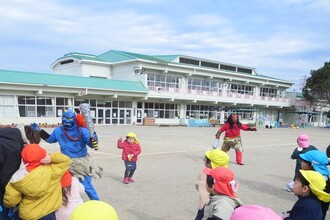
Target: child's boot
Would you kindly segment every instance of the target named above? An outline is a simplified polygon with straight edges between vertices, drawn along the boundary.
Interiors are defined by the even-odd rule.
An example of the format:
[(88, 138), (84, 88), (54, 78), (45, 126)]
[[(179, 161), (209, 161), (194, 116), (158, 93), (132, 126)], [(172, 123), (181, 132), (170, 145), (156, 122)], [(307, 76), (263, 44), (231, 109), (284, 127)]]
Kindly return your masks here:
[(128, 180), (130, 182), (134, 182), (134, 179), (131, 177), (129, 177)]
[(129, 178), (127, 177), (125, 177), (123, 181), (124, 184), (128, 184), (129, 182)]
[(242, 151), (238, 151), (237, 153), (236, 151), (236, 161), (238, 165), (244, 165), (242, 161)]

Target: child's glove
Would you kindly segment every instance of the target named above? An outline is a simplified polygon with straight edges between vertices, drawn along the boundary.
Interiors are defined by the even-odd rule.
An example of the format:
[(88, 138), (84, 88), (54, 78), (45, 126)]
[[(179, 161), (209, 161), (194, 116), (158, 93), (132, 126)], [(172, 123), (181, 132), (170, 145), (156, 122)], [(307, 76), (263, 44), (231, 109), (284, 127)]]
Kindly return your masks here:
[(135, 156), (133, 154), (129, 154), (127, 157), (128, 157), (128, 161), (132, 161), (130, 160)]
[(38, 132), (41, 130), (38, 125), (38, 124), (34, 122), (35, 123), (31, 123), (30, 125), (32, 128)]
[(281, 212), (280, 216), (284, 219), (288, 217), (290, 217), (290, 212), (286, 212), (285, 211)]
[(92, 148), (97, 151), (98, 149), (98, 141), (93, 138), (90, 138), (90, 141), (92, 145)]
[(51, 157), (48, 153), (44, 158), (40, 160), (41, 163), (45, 165), (52, 163), (51, 162)]
[(221, 134), (220, 130), (218, 130), (215, 136), (217, 140), (218, 139), (219, 139)]
[(250, 131), (256, 131), (258, 130), (254, 127), (251, 127), (246, 130)]

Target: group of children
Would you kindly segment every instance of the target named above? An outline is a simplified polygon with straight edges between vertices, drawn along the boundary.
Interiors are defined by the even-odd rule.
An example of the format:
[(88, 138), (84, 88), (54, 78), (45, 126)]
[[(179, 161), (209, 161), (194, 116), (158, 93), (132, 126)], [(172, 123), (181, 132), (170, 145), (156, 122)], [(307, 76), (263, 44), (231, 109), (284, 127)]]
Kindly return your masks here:
[[(86, 145), (93, 147), (95, 144), (90, 139), (86, 130), (81, 123), (77, 126), (78, 121), (83, 122), (83, 118), (75, 117), (79, 115), (70, 110), (63, 114), (61, 126), (55, 129), (55, 131), (50, 135), (45, 131), (39, 128), (35, 123), (30, 126), (20, 126), (20, 128), (8, 128), (0, 129), (0, 150), (1, 154), (0, 159), (1, 184), (0, 197), (1, 201), (0, 208), (0, 219), (22, 220), (83, 220), (92, 219), (90, 213), (94, 213), (92, 216), (100, 220), (117, 220), (118, 216), (112, 206), (99, 200), (97, 193), (91, 183), (92, 169), (96, 172), (101, 172), (102, 170), (94, 164), (87, 151)], [(123, 142), (121, 137), (118, 141), (117, 147), (122, 149), (122, 157), (126, 168), (124, 176), (124, 183), (134, 182), (133, 175), (136, 168), (136, 163), (138, 156), (141, 152), (141, 148), (134, 132), (129, 132)], [(43, 148), (39, 144), (42, 139), (50, 143), (59, 141), (61, 152), (50, 154)], [(84, 202), (81, 196), (84, 191), (90, 197), (90, 201)], [(94, 134), (95, 140), (97, 145), (97, 136)], [(64, 140), (63, 132), (68, 140)], [(89, 210), (88, 215), (85, 210)], [(20, 166), (22, 160), (23, 166)]]
[[(328, 167), (329, 163), (328, 155), (324, 152), (309, 144), (309, 138), (307, 134), (300, 134), (297, 139), (297, 145), (291, 156), (292, 159), (296, 159), (296, 165), (294, 177), (294, 182), (290, 182), (287, 186), (288, 191), (291, 191), (300, 198), (298, 200), (290, 212), (287, 213), (291, 216), (286, 219), (320, 219), (324, 220), (326, 218), (326, 214), (329, 208), (330, 196), (330, 182), (329, 177), (330, 171)], [(301, 208), (307, 211), (301, 212)]]
[[(2, 201), (0, 208), (1, 215), (0, 219), (22, 220), (83, 220), (92, 219), (90, 215), (86, 215), (86, 209), (89, 213), (93, 213), (93, 217), (98, 216), (100, 220), (118, 220), (118, 217), (113, 207), (101, 201), (91, 200), (85, 203), (80, 195), (84, 192), (84, 188), (77, 178), (71, 175), (69, 168), (72, 162), (70, 158), (64, 154), (59, 152), (48, 154), (46, 150), (39, 145), (41, 140), (40, 135), (34, 129), (29, 126), (24, 126), (19, 129), (15, 128), (10, 128), (0, 129), (1, 149), (2, 153), (6, 153), (4, 156), (12, 159), (12, 161), (1, 161), (1, 174), (11, 173), (10, 177), (4, 189), (1, 189)], [(13, 172), (9, 168), (8, 162), (13, 164), (22, 159), (23, 165)], [(23, 145), (21, 149), (8, 151), (6, 147), (10, 145), (15, 149), (15, 142), (19, 145)], [(6, 140), (14, 140), (11, 144), (6, 145)], [(5, 175), (2, 175), (0, 180), (5, 181)], [(18, 154), (16, 159), (11, 154)]]
[[(225, 151), (218, 149), (206, 150), (204, 157), (204, 168), (198, 176), (195, 186), (199, 194), (199, 205), (195, 220), (248, 220), (252, 219), (269, 220), (277, 220), (281, 219), (292, 220), (324, 220), (329, 207), (330, 197), (330, 172), (327, 166), (329, 165), (328, 155), (309, 144), (309, 137), (305, 134), (300, 134), (297, 139), (297, 148), (293, 151), (291, 158), (296, 160), (295, 174), (292, 182), (287, 185), (289, 191), (293, 192), (298, 198), (292, 209), (279, 215), (269, 208), (258, 205), (248, 205), (243, 203), (236, 194), (237, 186), (234, 173), (228, 167), (230, 159)], [(8, 213), (9, 219), (46, 220), (53, 220), (57, 219), (66, 220), (80, 220), (89, 219), (93, 212), (93, 218), (115, 220), (119, 219), (116, 212), (109, 204), (93, 199), (87, 202), (82, 201), (81, 194), (86, 190), (82, 183), (69, 170), (73, 159), (60, 152), (48, 154), (46, 150), (39, 145), (41, 138), (38, 132), (29, 126), (25, 126), (21, 131), (22, 138), (17, 142), (25, 146), (18, 150), (24, 166), (13, 168), (17, 171), (10, 173), (4, 190), (1, 191), (4, 208), (10, 208)], [(123, 184), (134, 183), (133, 175), (137, 167), (137, 161), (141, 148), (135, 133), (129, 132), (124, 140), (120, 137), (117, 142), (117, 148), (122, 149), (122, 159), (125, 165)]]
[[(288, 190), (292, 191), (298, 198), (298, 199), (290, 211), (285, 211), (279, 215), (269, 208), (258, 205), (247, 205), (243, 204), (236, 194), (237, 186), (233, 172), (228, 169), (229, 157), (227, 153), (219, 149), (213, 149), (205, 152), (204, 161), (205, 168), (198, 176), (195, 186), (199, 194), (199, 201), (197, 214), (194, 220), (249, 220), (253, 219), (264, 220), (277, 220), (281, 219), (292, 220), (325, 220), (326, 213), (329, 208), (330, 196), (329, 170), (327, 166), (329, 163), (328, 155), (309, 144), (309, 137), (305, 134), (300, 134), (297, 139), (297, 143), (298, 147), (293, 151), (291, 158), (297, 160), (294, 178), (293, 182), (288, 184)], [(330, 144), (327, 150), (330, 155)]]

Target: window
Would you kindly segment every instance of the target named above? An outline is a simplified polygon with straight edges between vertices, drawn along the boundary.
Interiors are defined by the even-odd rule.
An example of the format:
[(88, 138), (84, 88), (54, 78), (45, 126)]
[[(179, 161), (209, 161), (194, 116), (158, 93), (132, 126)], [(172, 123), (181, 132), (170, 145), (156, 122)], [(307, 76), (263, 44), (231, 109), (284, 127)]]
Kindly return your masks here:
[(188, 90), (195, 90), (198, 92), (196, 93), (201, 93), (201, 91), (213, 91), (220, 92), (222, 91), (223, 83), (219, 81), (213, 80), (205, 80), (193, 78), (189, 78), (188, 81)]
[(201, 62), (201, 66), (209, 67), (217, 69), (219, 68), (219, 64), (215, 63), (208, 62), (202, 61)]
[(15, 96), (13, 95), (0, 95), (0, 116), (3, 117), (12, 117), (16, 115), (15, 110)]
[(278, 93), (277, 89), (269, 88), (261, 87), (260, 90), (260, 96), (267, 97), (277, 97), (277, 93)]
[(178, 104), (166, 103), (160, 103), (146, 102), (144, 103), (145, 109), (144, 107), (144, 112), (146, 115), (146, 117), (163, 118), (174, 118), (178, 117), (178, 110), (179, 106)]
[(254, 120), (254, 113), (256, 110), (257, 109), (248, 108), (244, 109), (236, 108), (225, 109), (225, 120), (227, 120), (227, 119), (230, 114), (234, 114), (238, 115), (239, 120)]
[(69, 59), (67, 60), (62, 61), (61, 60), (60, 65), (70, 64), (68, 63), (73, 63), (74, 62), (73, 59)]
[(238, 84), (234, 84), (233, 83), (229, 84), (227, 91), (229, 93), (237, 93), (242, 94), (253, 95), (253, 91), (254, 87), (249, 85)]
[(237, 72), (246, 73), (252, 74), (252, 70), (250, 69), (242, 68), (238, 67), (237, 70)]
[(171, 89), (169, 88), (176, 89), (181, 88), (181, 86), (180, 81), (181, 83), (181, 78), (179, 77), (168, 75), (164, 75), (148, 74), (147, 82), (148, 86), (149, 89), (159, 91), (168, 91)]
[(220, 106), (199, 105), (198, 105), (187, 105), (186, 114), (186, 118), (203, 119), (216, 119), (217, 117), (217, 112), (221, 111), (222, 107)]
[(236, 67), (234, 66), (225, 65), (221, 64), (220, 67), (220, 69), (234, 71), (236, 71)]
[(184, 58), (180, 57), (179, 60), (180, 63), (190, 64), (199, 66), (199, 60), (196, 60)]

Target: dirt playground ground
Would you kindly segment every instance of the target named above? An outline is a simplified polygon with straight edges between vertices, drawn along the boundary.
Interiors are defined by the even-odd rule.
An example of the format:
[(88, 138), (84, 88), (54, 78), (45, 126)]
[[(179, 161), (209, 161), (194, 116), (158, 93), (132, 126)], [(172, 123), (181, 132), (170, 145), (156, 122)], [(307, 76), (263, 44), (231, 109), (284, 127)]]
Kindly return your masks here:
[[(102, 200), (112, 205), (117, 212), (120, 220), (193, 220), (197, 211), (198, 194), (194, 186), (197, 175), (202, 170), (204, 152), (212, 147), (214, 136), (219, 127), (183, 127), (129, 126), (95, 126), (99, 139), (99, 151), (89, 150), (90, 154), (104, 170), (102, 178), (92, 181)], [(286, 128), (280, 128), (270, 129), (260, 128), (257, 132), (243, 131), (241, 133), (244, 148), (243, 159), (245, 166), (238, 166), (235, 162), (235, 154), (233, 150), (229, 151), (230, 159), (229, 168), (236, 174), (236, 180), (239, 184), (238, 193), (239, 198), (246, 204), (257, 204), (269, 207), (278, 213), (285, 210), (290, 210), (297, 199), (294, 195), (285, 190), (285, 185), (292, 180), (295, 166), (295, 161), (289, 158), (296, 145), (296, 138), (301, 133), (309, 134), (311, 144), (324, 151), (330, 143), (330, 129), (322, 128), (302, 128), (298, 129)], [(134, 177), (136, 181), (127, 185), (122, 183), (124, 170), (124, 165), (121, 159), (121, 150), (116, 148), (117, 140), (120, 136), (124, 137), (130, 131), (135, 132), (142, 148), (142, 153), (139, 157)], [(59, 151), (58, 144), (49, 144), (42, 142), (41, 144), (51, 152)], [(52, 128), (45, 129), (51, 133)], [(330, 212), (326, 218), (330, 220)]]

